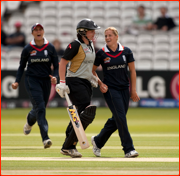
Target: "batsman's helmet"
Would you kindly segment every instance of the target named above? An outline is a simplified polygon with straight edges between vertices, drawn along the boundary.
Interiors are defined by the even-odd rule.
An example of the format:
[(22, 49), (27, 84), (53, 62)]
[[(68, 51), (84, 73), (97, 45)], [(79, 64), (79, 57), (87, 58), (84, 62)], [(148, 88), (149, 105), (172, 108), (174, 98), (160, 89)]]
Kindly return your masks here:
[(85, 19), (81, 20), (77, 25), (77, 29), (76, 27), (77, 30), (80, 29), (93, 30), (100, 29), (100, 27), (90, 19)]
[[(77, 25), (77, 29), (76, 27), (77, 31), (77, 34), (81, 36), (83, 36), (88, 40), (89, 40), (87, 36), (86, 37), (86, 32), (89, 30), (93, 30), (100, 29), (100, 26), (99, 26), (90, 19), (85, 19), (81, 20)], [(94, 40), (98, 37), (98, 35), (97, 33)]]

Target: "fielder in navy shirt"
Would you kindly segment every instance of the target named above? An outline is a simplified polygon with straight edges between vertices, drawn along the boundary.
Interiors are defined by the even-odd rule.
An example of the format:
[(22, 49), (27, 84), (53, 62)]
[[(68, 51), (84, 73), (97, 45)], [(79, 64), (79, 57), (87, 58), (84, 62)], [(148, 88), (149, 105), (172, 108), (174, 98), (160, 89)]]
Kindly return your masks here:
[[(51, 88), (51, 83), (56, 84), (58, 75), (58, 58), (57, 54), (53, 45), (47, 41), (44, 37), (44, 29), (42, 25), (37, 23), (31, 27), (32, 34), (34, 38), (29, 44), (25, 46), (22, 52), (20, 61), (20, 65), (18, 69), (15, 83), (11, 84), (13, 89), (17, 89), (21, 80), (24, 70), (27, 63), (27, 70), (25, 76), (25, 84), (27, 92), (30, 98), (31, 102), (33, 106), (32, 110), (28, 113), (27, 117), (27, 121), (25, 125), (23, 130), (25, 135), (28, 135), (31, 131), (33, 125), (37, 122), (39, 126), (44, 147), (44, 148), (48, 148), (52, 145), (52, 141), (50, 139), (48, 135), (48, 123), (46, 119), (46, 106), (48, 102), (49, 97)], [(52, 75), (51, 64), (53, 64), (54, 70), (53, 77)]]
[(132, 139), (128, 130), (127, 122), (126, 118), (126, 114), (128, 110), (130, 94), (129, 91), (129, 87), (130, 85), (128, 75), (128, 67), (129, 67), (131, 82), (131, 97), (134, 102), (140, 101), (136, 91), (136, 74), (134, 62), (135, 61), (133, 55), (132, 51), (127, 47), (122, 46), (118, 41), (118, 32), (115, 27), (110, 27), (105, 30), (105, 37), (106, 45), (96, 53), (96, 57), (93, 68), (93, 74), (97, 76), (96, 72), (95, 72), (98, 66), (101, 65), (103, 69), (104, 78), (102, 82), (99, 78), (98, 83), (100, 87), (100, 91), (102, 92), (109, 107), (112, 113), (112, 117), (108, 119), (100, 133), (96, 136), (92, 136), (91, 140), (93, 147), (93, 152), (96, 156), (100, 157), (101, 155), (100, 150), (105, 144), (109, 138), (112, 134), (114, 132), (118, 129), (119, 135), (125, 156), (126, 157), (136, 157), (140, 154), (134, 148)]

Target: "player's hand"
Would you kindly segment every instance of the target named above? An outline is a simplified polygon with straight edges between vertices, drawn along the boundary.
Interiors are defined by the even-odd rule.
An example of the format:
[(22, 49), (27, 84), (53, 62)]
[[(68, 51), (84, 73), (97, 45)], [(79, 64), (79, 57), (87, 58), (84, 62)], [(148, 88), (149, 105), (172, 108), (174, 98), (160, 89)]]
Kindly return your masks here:
[(11, 84), (13, 85), (11, 85), (13, 89), (17, 89), (19, 85), (19, 83), (17, 82), (13, 83)]
[(91, 82), (91, 86), (97, 88), (98, 86), (98, 78), (94, 75), (92, 73), (90, 84)]
[(101, 83), (100, 87), (100, 91), (103, 93), (106, 93), (108, 90), (108, 86), (106, 84), (102, 83)]
[(140, 100), (139, 96), (138, 96), (136, 91), (132, 91), (131, 93), (131, 97), (130, 97), (133, 101), (134, 102), (138, 102)]
[(69, 95), (70, 91), (69, 88), (66, 84), (65, 81), (61, 81), (60, 79), (60, 84), (57, 84), (56, 87), (56, 92), (63, 98), (65, 97), (65, 93), (66, 91)]
[(56, 77), (54, 77), (51, 75), (48, 76), (51, 78), (51, 82), (52, 84), (56, 84), (57, 82), (57, 81)]

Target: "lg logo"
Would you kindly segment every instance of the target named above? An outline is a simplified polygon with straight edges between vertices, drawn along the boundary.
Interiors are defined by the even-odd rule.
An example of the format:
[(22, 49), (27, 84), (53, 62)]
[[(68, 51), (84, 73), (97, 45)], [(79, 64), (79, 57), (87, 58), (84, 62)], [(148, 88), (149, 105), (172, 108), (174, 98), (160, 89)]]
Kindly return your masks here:
[(19, 88), (15, 89), (17, 90), (12, 89), (11, 85), (15, 80), (16, 78), (13, 76), (6, 76), (6, 78), (5, 76), (1, 82), (1, 96), (4, 96), (6, 98), (17, 98), (19, 95)]
[(147, 86), (147, 90), (143, 90), (142, 86), (143, 84), (142, 77), (137, 77), (137, 92), (139, 96), (139, 97), (144, 98), (148, 98), (150, 96), (153, 98), (165, 98), (166, 96), (166, 90), (165, 81), (162, 77), (158, 76), (155, 76), (151, 78), (150, 79), (148, 82)]

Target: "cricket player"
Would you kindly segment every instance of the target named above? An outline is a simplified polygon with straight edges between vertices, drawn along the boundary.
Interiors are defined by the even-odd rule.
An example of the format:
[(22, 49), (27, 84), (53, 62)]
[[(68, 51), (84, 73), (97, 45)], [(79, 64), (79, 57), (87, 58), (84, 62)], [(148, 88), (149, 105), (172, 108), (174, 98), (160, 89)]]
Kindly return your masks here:
[(112, 134), (114, 132), (118, 129), (119, 135), (124, 152), (126, 157), (137, 157), (139, 154), (134, 148), (132, 139), (128, 130), (126, 115), (128, 110), (130, 94), (129, 91), (129, 84), (128, 71), (127, 67), (129, 67), (131, 82), (131, 97), (134, 102), (140, 101), (136, 91), (136, 74), (133, 55), (131, 50), (127, 47), (122, 46), (118, 41), (118, 31), (114, 27), (110, 27), (105, 30), (105, 37), (106, 45), (96, 53), (96, 57), (95, 62), (93, 68), (93, 74), (97, 76), (96, 72), (95, 72), (98, 66), (101, 65), (103, 69), (104, 78), (103, 83), (98, 77), (98, 83), (100, 87), (100, 90), (103, 94), (107, 104), (112, 112), (112, 117), (108, 119), (100, 133), (96, 136), (92, 136), (91, 141), (93, 148), (93, 152), (95, 156), (100, 157), (101, 155), (100, 150), (105, 144), (109, 138)]
[[(97, 78), (92, 73), (92, 68), (94, 63), (95, 57), (95, 51), (92, 40), (96, 37), (96, 30), (101, 28), (90, 19), (82, 19), (77, 25), (77, 39), (76, 39), (68, 45), (62, 58), (59, 64), (59, 68), (60, 84), (56, 84), (56, 90), (63, 99), (65, 95), (65, 90), (68, 94), (72, 102), (76, 107), (83, 126), (85, 131), (87, 127), (93, 120), (95, 116), (96, 106), (89, 106), (90, 104), (92, 93), (92, 87), (97, 87)], [(78, 140), (73, 128), (71, 121), (66, 130), (66, 138), (64, 143), (60, 152), (61, 154), (66, 155), (73, 157), (82, 157), (81, 153), (77, 151), (76, 147)], [(66, 73), (66, 66), (68, 63), (67, 74)]]
[[(27, 121), (25, 125), (23, 130), (25, 135), (28, 135), (31, 131), (32, 127), (37, 121), (40, 131), (44, 147), (44, 148), (48, 148), (52, 145), (52, 141), (50, 139), (48, 135), (48, 123), (46, 119), (46, 106), (48, 102), (49, 97), (51, 88), (51, 83), (56, 84), (58, 75), (58, 58), (57, 54), (53, 45), (47, 41), (47, 40), (44, 36), (44, 29), (42, 25), (37, 23), (32, 26), (31, 31), (34, 38), (30, 43), (25, 46), (21, 54), (20, 65), (18, 69), (16, 78), (15, 83), (12, 83), (12, 88), (17, 89), (21, 80), (24, 70), (27, 63), (27, 69), (25, 77), (25, 84), (27, 92), (30, 98), (31, 102), (33, 106), (32, 110), (28, 113), (27, 117)], [(51, 75), (51, 64), (53, 64), (54, 70), (54, 76)]]

